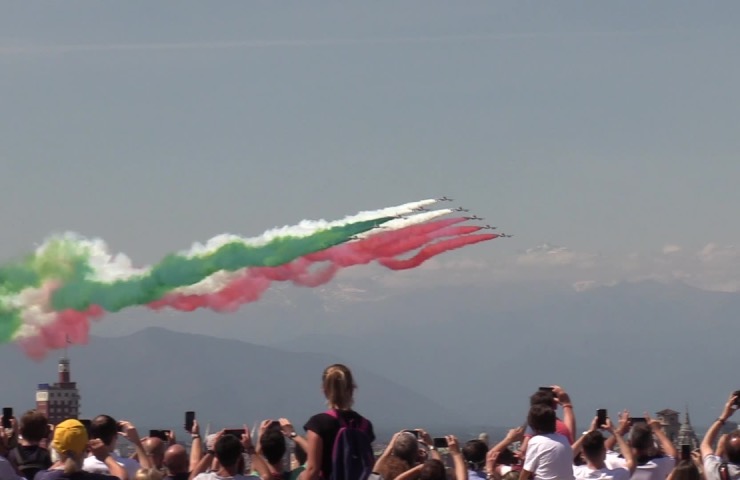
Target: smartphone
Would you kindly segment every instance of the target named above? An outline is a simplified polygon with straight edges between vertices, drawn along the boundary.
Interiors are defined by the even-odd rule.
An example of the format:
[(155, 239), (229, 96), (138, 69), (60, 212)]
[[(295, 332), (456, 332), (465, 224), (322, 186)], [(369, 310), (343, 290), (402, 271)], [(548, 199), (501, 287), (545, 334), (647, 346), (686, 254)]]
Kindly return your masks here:
[(243, 434), (244, 434), (244, 430), (243, 428), (241, 429), (227, 429), (224, 431), (224, 435), (232, 435), (239, 439), (241, 439)]
[(446, 448), (448, 447), (448, 443), (446, 438), (444, 437), (436, 437), (434, 438), (433, 439), (433, 446), (436, 448)]
[(691, 445), (687, 444), (682, 444), (681, 447), (681, 460), (691, 460), (691, 454), (692, 452)]
[(416, 430), (404, 430), (405, 433), (409, 433), (413, 435), (418, 439), (419, 437), (419, 432)]
[(194, 425), (195, 417), (195, 412), (193, 411), (186, 411), (185, 414), (185, 421), (184, 426), (186, 431), (191, 433)]
[(11, 407), (4, 407), (3, 409), (2, 426), (3, 428), (8, 429), (12, 427), (11, 422), (12, 417), (13, 419), (13, 408)]
[(629, 417), (629, 421), (631, 425), (633, 425), (639, 423), (647, 423), (645, 418), (643, 417)]
[(733, 392), (733, 396), (735, 396), (737, 397), (734, 404), (736, 406), (740, 406), (740, 390)]
[(123, 424), (119, 422), (118, 424), (117, 422), (117, 432), (122, 433), (124, 429)]
[(605, 409), (598, 409), (597, 412), (597, 428), (601, 428), (602, 426), (606, 424), (607, 414), (607, 410)]
[(156, 438), (158, 438), (164, 441), (168, 440), (167, 434), (169, 430), (150, 430), (149, 433), (149, 437)]
[(557, 394), (555, 394), (554, 389), (554, 387), (539, 387), (539, 391), (547, 391), (553, 393), (554, 397), (557, 398)]

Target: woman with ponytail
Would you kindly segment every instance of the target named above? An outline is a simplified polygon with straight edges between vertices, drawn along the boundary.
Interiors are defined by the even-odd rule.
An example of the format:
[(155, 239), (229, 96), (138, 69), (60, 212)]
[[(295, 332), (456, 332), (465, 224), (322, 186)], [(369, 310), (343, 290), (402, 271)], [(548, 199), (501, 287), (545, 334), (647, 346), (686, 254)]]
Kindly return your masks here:
[(315, 480), (331, 478), (332, 470), (332, 454), (335, 440), (343, 424), (351, 422), (357, 425), (361, 425), (371, 443), (375, 440), (372, 423), (353, 410), (354, 394), (356, 387), (351, 371), (343, 364), (334, 364), (325, 369), (322, 376), (322, 386), (329, 410), (311, 417), (305, 425), (307, 445), (307, 457), (306, 468), (299, 478), (301, 480)]
[[(52, 457), (53, 465), (47, 470), (38, 472), (33, 480), (129, 480), (126, 470), (117, 463), (101, 440), (97, 439), (89, 442), (85, 426), (76, 419), (68, 419), (54, 427), (54, 434), (52, 444)], [(93, 455), (108, 466), (112, 475), (106, 475), (86, 472), (82, 470), (82, 466), (88, 446)]]

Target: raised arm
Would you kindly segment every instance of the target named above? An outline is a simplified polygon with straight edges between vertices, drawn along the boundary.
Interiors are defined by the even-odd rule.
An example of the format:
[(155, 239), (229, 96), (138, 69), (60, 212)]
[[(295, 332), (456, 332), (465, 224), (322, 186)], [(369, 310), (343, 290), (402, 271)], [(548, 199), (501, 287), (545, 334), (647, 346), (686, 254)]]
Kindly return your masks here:
[(590, 425), (589, 430), (582, 435), (573, 443), (572, 448), (574, 458), (580, 453), (582, 448), (582, 444), (587, 434), (599, 429), (599, 426), (597, 425), (598, 417), (594, 417)]
[(395, 433), (383, 452), (377, 459), (374, 466), (373, 471), (376, 472), (380, 471), (384, 466), (388, 459), (392, 454), (393, 449), (395, 444), (398, 437), (402, 432)]
[(141, 440), (135, 427), (131, 422), (126, 421), (118, 422), (121, 427), (120, 435), (121, 435), (134, 445), (140, 466), (145, 469), (153, 468), (152, 461), (145, 451)]
[(455, 480), (468, 480), (468, 471), (462, 454), (459, 445), (457, 438), (453, 435), (449, 435), (446, 437), (448, 444), (448, 450), (453, 460), (455, 476)]
[[(257, 472), (262, 480), (269, 480), (273, 478), (268, 464), (264, 458), (257, 452), (251, 438), (250, 432), (248, 427), (245, 423), (243, 432), (241, 439), (244, 450), (250, 457), (252, 469)], [(264, 431), (260, 432), (264, 434)]]
[(193, 420), (193, 426), (191, 430), (192, 444), (191, 446), (189, 471), (193, 471), (203, 457), (202, 446), (203, 445), (202, 440), (200, 436), (199, 427), (197, 420)]
[(94, 439), (89, 442), (89, 446), (92, 454), (100, 461), (106, 465), (111, 475), (117, 477), (121, 480), (128, 480), (128, 471), (111, 456), (107, 446), (99, 439)]
[(619, 415), (618, 426), (614, 431), (613, 435), (606, 439), (605, 446), (607, 450), (614, 450), (614, 448), (617, 443), (617, 437), (624, 437), (629, 430), (630, 426), (630, 412), (627, 410), (623, 410)]
[(620, 451), (625, 460), (625, 464), (631, 475), (635, 470), (637, 465), (632, 450), (623, 437), (624, 436), (618, 434), (612, 424), (610, 419), (606, 418), (606, 425), (601, 427), (611, 434), (610, 438), (614, 437), (619, 446)]
[[(209, 449), (200, 459), (190, 473), (189, 480), (193, 480), (198, 475), (205, 472), (210, 466), (213, 462), (214, 458), (214, 451)], [(222, 430), (216, 434), (216, 435), (213, 439), (213, 446), (224, 435), (225, 431)], [(191, 462), (193, 460), (191, 451)]]
[(416, 429), (419, 433), (419, 439), (425, 443), (429, 448), (429, 456), (433, 459), (442, 461), (442, 457), (438, 450), (434, 446), (434, 442), (431, 436), (426, 430), (422, 429)]
[(676, 449), (672, 442), (665, 433), (662, 425), (660, 421), (656, 419), (652, 419), (646, 412), (645, 417), (653, 433), (657, 438), (660, 444), (662, 450), (666, 455), (676, 459), (678, 454)]
[(302, 449), (307, 452), (308, 444), (305, 438), (297, 434), (291, 422), (286, 418), (280, 418), (279, 421), (283, 434), (287, 437), (293, 440)]
[(733, 392), (730, 396), (721, 414), (712, 424), (702, 440), (700, 447), (701, 454), (703, 458), (713, 454), (713, 445), (718, 434), (724, 424), (733, 414), (737, 408), (735, 404), (738, 398)]
[(563, 409), (563, 422), (569, 430), (571, 435), (571, 439), (575, 439), (576, 431), (576, 419), (574, 414), (572, 401), (567, 392), (562, 387), (555, 385), (553, 388), (553, 392), (556, 396), (557, 401)]

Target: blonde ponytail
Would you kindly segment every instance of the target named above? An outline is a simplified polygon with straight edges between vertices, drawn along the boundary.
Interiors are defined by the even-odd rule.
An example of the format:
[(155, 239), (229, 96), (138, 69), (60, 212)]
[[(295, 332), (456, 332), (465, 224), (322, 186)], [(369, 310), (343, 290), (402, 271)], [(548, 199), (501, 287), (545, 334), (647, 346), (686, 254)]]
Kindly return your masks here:
[(326, 368), (323, 373), (322, 378), (324, 392), (328, 403), (330, 407), (342, 410), (346, 410), (351, 408), (353, 404), (353, 394), (356, 387), (351, 371), (345, 365), (339, 364), (334, 364)]

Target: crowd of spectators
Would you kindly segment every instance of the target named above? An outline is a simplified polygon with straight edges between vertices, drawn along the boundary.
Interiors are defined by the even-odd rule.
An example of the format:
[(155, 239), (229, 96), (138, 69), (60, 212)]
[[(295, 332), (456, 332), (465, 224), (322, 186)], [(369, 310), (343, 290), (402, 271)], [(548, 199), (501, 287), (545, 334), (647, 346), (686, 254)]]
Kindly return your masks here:
[[(328, 409), (309, 418), (300, 434), (287, 418), (263, 420), (254, 439), (248, 428), (221, 431), (202, 439), (198, 422), (193, 420), (187, 431), (192, 441), (189, 448), (176, 442), (174, 432), (141, 438), (134, 424), (101, 414), (87, 424), (72, 418), (51, 427), (42, 413), (31, 410), (18, 419), (3, 419), (7, 428), (0, 429), (0, 480), (248, 480), (448, 480), (597, 480), (740, 480), (740, 430), (719, 437), (721, 428), (739, 406), (738, 392), (734, 392), (696, 450), (676, 448), (663, 430), (661, 422), (646, 415), (637, 419), (622, 411), (615, 424), (601, 411), (591, 420), (585, 432), (577, 435), (572, 399), (561, 386), (541, 387), (530, 396), (527, 421), (490, 446), (486, 437), (460, 442), (453, 434), (434, 438), (423, 428), (407, 428), (396, 433), (379, 456), (368, 453), (375, 438), (372, 422), (353, 409), (356, 385), (350, 369), (338, 363), (326, 368), (321, 378)], [(133, 455), (121, 457), (116, 446), (123, 437), (134, 447)]]

